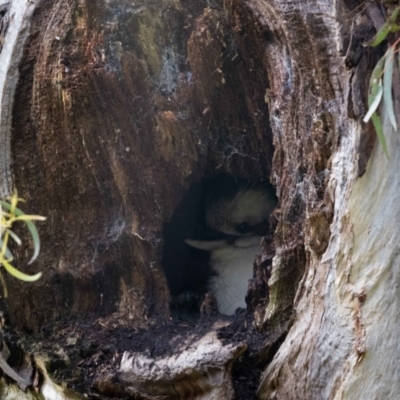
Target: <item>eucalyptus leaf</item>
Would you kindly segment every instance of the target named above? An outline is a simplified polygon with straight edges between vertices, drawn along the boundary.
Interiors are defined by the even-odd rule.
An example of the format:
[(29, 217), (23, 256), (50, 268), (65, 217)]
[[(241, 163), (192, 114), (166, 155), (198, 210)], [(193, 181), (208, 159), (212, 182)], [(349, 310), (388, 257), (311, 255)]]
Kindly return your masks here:
[(29, 220), (33, 221), (34, 220), (41, 221), (45, 221), (46, 219), (46, 217), (35, 215), (24, 215), (16, 217), (15, 216), (15, 221), (25, 221)]
[(33, 282), (38, 280), (41, 277), (42, 273), (40, 273), (33, 275), (28, 275), (22, 272), (15, 268), (9, 263), (3, 259), (2, 263), (4, 267), (10, 275), (11, 275), (23, 281), (29, 282)]
[(379, 106), (380, 102), (382, 98), (383, 90), (382, 85), (382, 81), (380, 80), (378, 85), (377, 86), (377, 90), (373, 92), (375, 93), (371, 97), (370, 95), (371, 101), (369, 105), (369, 109), (363, 120), (364, 122), (368, 122), (376, 111)]
[(378, 86), (382, 76), (382, 73), (385, 61), (385, 56), (383, 56), (377, 63), (371, 75), (370, 82), (370, 89), (368, 102), (371, 103), (371, 98), (375, 97), (375, 95), (378, 90)]
[(21, 239), (15, 234), (12, 230), (8, 229), (8, 232), (11, 238), (20, 246), (22, 243)]
[(371, 118), (373, 123), (381, 146), (387, 158), (389, 158), (386, 141), (385, 138), (383, 131), (382, 123), (380, 117), (375, 113), (374, 113)]
[[(13, 256), (11, 252), (8, 248), (7, 246), (5, 249), (5, 257), (10, 261), (14, 260), (13, 259)], [(4, 243), (2, 239), (1, 237), (0, 240), (0, 247), (2, 250)]]
[(382, 82), (381, 77), (385, 60), (385, 57), (382, 57), (377, 63), (371, 75), (370, 81), (368, 103), (369, 109), (366, 115), (363, 120), (364, 122), (368, 122), (374, 112), (375, 112), (379, 105), (380, 101), (382, 97)]
[(383, 80), (383, 97), (385, 106), (388, 113), (389, 119), (394, 129), (397, 130), (396, 118), (394, 112), (393, 102), (392, 95), (392, 82), (394, 59), (394, 50), (393, 46), (388, 49), (385, 60), (385, 66)]
[(397, 7), (393, 12), (388, 21), (389, 23), (394, 24), (396, 21), (400, 11), (400, 7)]
[(391, 25), (390, 30), (390, 32), (394, 33), (400, 31), (400, 26), (396, 24), (392, 24), (394, 25)]
[[(34, 260), (35, 261), (39, 254), (40, 250), (40, 242), (39, 235), (35, 226), (34, 223), (29, 220), (22, 221), (26, 224), (32, 238), (34, 246), (34, 253), (31, 259), (27, 264), (31, 264)], [(0, 205), (10, 211), (11, 211), (12, 206), (6, 202), (0, 200)], [(21, 210), (16, 207), (15, 206), (14, 213), (19, 217), (26, 215), (21, 211)]]
[(383, 40), (385, 40), (391, 28), (391, 23), (387, 22), (382, 25), (382, 26), (377, 33), (370, 41), (363, 43), (364, 48), (365, 47), (369, 46), (374, 47), (378, 46)]

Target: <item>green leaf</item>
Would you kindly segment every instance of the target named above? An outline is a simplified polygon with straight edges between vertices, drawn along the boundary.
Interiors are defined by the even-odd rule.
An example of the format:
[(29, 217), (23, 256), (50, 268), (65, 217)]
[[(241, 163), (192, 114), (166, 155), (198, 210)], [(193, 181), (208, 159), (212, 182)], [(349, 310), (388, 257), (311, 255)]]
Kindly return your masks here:
[(46, 217), (35, 215), (23, 215), (14, 218), (15, 221), (25, 221), (29, 220), (33, 221), (34, 220), (41, 221), (45, 221), (46, 219)]
[(396, 24), (392, 24), (394, 25), (391, 25), (390, 30), (390, 32), (394, 33), (400, 31), (400, 26)]
[(21, 239), (15, 234), (12, 230), (8, 229), (8, 232), (11, 238), (20, 246), (22, 243)]
[(383, 56), (378, 62), (375, 67), (371, 75), (370, 81), (368, 103), (369, 109), (366, 115), (363, 120), (364, 122), (368, 122), (372, 115), (376, 110), (379, 105), (382, 95), (382, 84), (381, 77), (385, 60), (385, 56)]
[(380, 117), (375, 113), (374, 113), (371, 118), (375, 128), (380, 144), (387, 158), (389, 158), (386, 142)]
[(394, 50), (393, 46), (388, 49), (385, 60), (385, 67), (383, 79), (383, 94), (384, 102), (386, 109), (388, 113), (389, 119), (394, 129), (397, 130), (396, 118), (395, 117), (393, 104), (392, 93), (392, 82), (394, 59)]
[(377, 86), (377, 90), (371, 89), (371, 92), (374, 91), (374, 93), (370, 95), (369, 100), (369, 109), (363, 120), (364, 122), (368, 122), (376, 111), (379, 105), (382, 98), (383, 90), (382, 85), (382, 81), (380, 80), (378, 85)]
[(374, 47), (378, 46), (383, 40), (385, 40), (391, 28), (391, 23), (387, 22), (382, 25), (382, 26), (377, 33), (370, 41), (363, 43), (364, 48), (365, 47), (369, 46)]
[(10, 264), (7, 261), (3, 260), (2, 264), (9, 274), (23, 281), (30, 282), (36, 281), (41, 277), (42, 273), (40, 273), (33, 275), (28, 275), (22, 272), (15, 268)]
[(371, 75), (370, 82), (370, 96), (368, 100), (370, 104), (371, 95), (373, 97), (374, 97), (376, 92), (377, 92), (379, 83), (381, 79), (383, 69), (385, 61), (385, 56), (383, 56), (377, 63)]
[(0, 200), (0, 205), (8, 210), (12, 209), (11, 208), (11, 205), (7, 202)]
[(389, 23), (394, 24), (396, 21), (400, 11), (400, 7), (397, 7), (393, 12), (389, 19), (388, 20)]
[[(13, 259), (13, 256), (11, 252), (8, 248), (7, 246), (5, 249), (5, 257), (10, 261), (14, 260)], [(2, 249), (4, 241), (0, 238), (0, 249)], [(3, 260), (0, 260), (0, 265), (2, 261)]]
[[(28, 220), (26, 220), (22, 221), (26, 224), (32, 238), (34, 246), (34, 253), (31, 259), (27, 264), (31, 264), (34, 260), (35, 261), (39, 254), (40, 250), (40, 242), (39, 235), (35, 226), (34, 223)], [(0, 205), (10, 211), (11, 211), (12, 206), (6, 202), (0, 200)], [(15, 207), (14, 212), (18, 217), (24, 216), (25, 214), (19, 209)]]

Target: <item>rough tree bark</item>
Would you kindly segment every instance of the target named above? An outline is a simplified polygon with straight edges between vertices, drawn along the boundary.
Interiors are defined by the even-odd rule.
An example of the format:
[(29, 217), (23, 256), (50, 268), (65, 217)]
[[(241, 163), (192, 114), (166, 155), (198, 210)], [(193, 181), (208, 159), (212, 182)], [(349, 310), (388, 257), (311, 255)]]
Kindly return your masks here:
[[(369, 399), (398, 398), (400, 368), (395, 356), (398, 345), (399, 254), (396, 238), (398, 230), (398, 135), (385, 123), (390, 159), (385, 158), (372, 127), (363, 123), (370, 72), (386, 46), (372, 51), (361, 46), (384, 21), (385, 7), (356, 0), (150, 0), (139, 2), (128, 0), (0, 0), (0, 196), (5, 197), (16, 187), (31, 211), (49, 217), (39, 225), (43, 248), (39, 261), (27, 270), (44, 272), (41, 281), (27, 285), (8, 278), (10, 298), (3, 301), (3, 349), (0, 354), (1, 398), (75, 398), (82, 395), (93, 398), (184, 399)], [(184, 289), (190, 264), (162, 268), (169, 223), (174, 224), (177, 211), (184, 207), (186, 224), (175, 228), (187, 234), (198, 209), (199, 194), (196, 184), (221, 172), (252, 181), (270, 178), (277, 191), (280, 205), (275, 212), (274, 235), (265, 239), (250, 287), (247, 312), (233, 319), (212, 316), (186, 323), (170, 317), (168, 281)], [(13, 383), (5, 364), (32, 383), (26, 392)], [(23, 268), (28, 247), (16, 252), (18, 267)], [(394, 88), (397, 109), (399, 92), (398, 81)]]

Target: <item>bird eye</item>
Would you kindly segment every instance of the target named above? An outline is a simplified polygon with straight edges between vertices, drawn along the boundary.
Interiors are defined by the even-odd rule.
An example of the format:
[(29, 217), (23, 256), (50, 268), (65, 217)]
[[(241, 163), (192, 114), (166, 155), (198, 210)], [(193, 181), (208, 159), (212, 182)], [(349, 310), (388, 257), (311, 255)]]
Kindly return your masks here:
[(242, 234), (243, 234), (247, 233), (251, 231), (251, 226), (247, 223), (242, 223), (236, 227), (236, 231)]

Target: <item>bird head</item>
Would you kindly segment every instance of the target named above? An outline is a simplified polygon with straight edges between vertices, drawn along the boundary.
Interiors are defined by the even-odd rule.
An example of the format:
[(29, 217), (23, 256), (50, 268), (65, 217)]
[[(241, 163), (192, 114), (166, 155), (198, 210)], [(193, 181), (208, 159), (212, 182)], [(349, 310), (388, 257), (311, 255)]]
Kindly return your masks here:
[(269, 233), (269, 218), (277, 204), (277, 199), (273, 187), (269, 184), (251, 185), (248, 184), (244, 185), (238, 185), (233, 191), (231, 187), (226, 193), (220, 193), (221, 189), (211, 193), (206, 202), (205, 218), (207, 226), (207, 231), (202, 240), (196, 240), (189, 239), (185, 242), (195, 248), (211, 251), (216, 249), (230, 246), (239, 247), (247, 247), (254, 246), (260, 243), (260, 238)]

